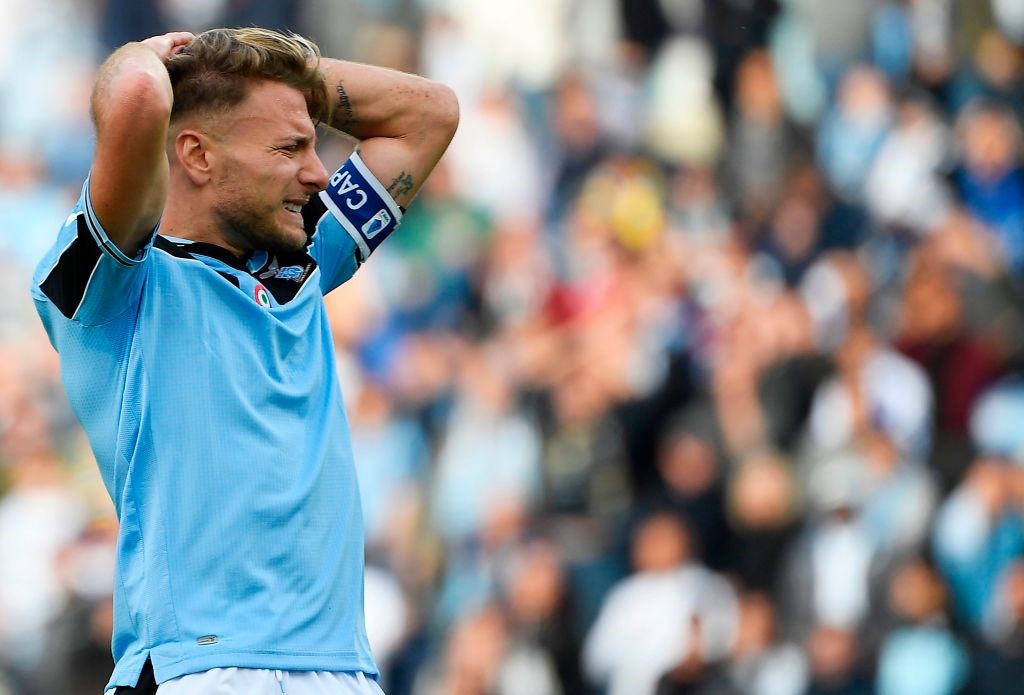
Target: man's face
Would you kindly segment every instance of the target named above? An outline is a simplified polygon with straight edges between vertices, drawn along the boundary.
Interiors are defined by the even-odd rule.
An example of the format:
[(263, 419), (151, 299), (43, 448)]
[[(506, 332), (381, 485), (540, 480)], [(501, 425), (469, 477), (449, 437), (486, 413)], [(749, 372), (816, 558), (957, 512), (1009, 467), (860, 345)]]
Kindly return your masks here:
[(240, 250), (296, 251), (304, 248), (307, 239), (300, 210), (312, 195), (326, 187), (328, 175), (315, 151), (315, 130), (302, 95), (298, 90), (280, 83), (265, 81), (253, 84), (245, 101), (226, 115), (218, 117), (213, 178), (213, 212), (227, 243)]
[(1002, 113), (989, 111), (974, 115), (963, 125), (961, 138), (967, 167), (974, 173), (986, 179), (998, 179), (1018, 163), (1019, 141), (1017, 132), (1012, 121)]

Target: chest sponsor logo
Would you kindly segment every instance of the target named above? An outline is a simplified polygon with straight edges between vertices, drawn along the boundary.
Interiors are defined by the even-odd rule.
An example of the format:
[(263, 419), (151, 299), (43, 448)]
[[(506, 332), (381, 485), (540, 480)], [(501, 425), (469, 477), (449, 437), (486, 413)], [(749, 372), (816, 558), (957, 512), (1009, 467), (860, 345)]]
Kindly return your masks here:
[(261, 273), (259, 277), (262, 279), (274, 278), (278, 279), (298, 281), (302, 278), (305, 270), (304, 266), (296, 265), (275, 268), (272, 268), (265, 272)]
[(285, 280), (298, 280), (302, 275), (304, 270), (303, 266), (295, 265), (280, 268), (277, 272), (274, 277)]
[(265, 308), (269, 308), (271, 304), (270, 296), (266, 288), (261, 284), (257, 284), (254, 291), (254, 297), (257, 304)]
[(383, 209), (379, 211), (365, 223), (361, 226), (361, 232), (367, 240), (372, 239), (389, 225), (392, 220), (390, 213)]
[(271, 278), (275, 278), (285, 280), (299, 281), (303, 279), (305, 274), (306, 268), (301, 265), (293, 265), (280, 267), (277, 259), (275, 257), (271, 262), (266, 271), (259, 274), (259, 278), (265, 280)]

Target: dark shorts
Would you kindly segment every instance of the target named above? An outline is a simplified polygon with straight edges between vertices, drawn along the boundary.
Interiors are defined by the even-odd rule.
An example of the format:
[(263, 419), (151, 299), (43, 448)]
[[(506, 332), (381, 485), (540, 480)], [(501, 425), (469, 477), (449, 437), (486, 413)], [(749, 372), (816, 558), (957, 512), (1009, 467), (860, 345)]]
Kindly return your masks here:
[(157, 685), (155, 678), (151, 661), (147, 659), (136, 686), (135, 687), (123, 686), (118, 686), (114, 692), (115, 695), (156, 695), (157, 691)]

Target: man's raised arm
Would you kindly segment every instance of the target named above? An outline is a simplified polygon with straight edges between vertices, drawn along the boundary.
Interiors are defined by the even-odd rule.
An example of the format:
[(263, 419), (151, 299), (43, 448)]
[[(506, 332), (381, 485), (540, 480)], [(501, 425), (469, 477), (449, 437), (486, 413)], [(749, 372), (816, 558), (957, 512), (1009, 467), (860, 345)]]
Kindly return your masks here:
[(173, 99), (171, 84), (164, 63), (191, 40), (193, 35), (187, 32), (176, 32), (125, 45), (112, 54), (101, 68), (92, 94), (92, 112), (97, 134), (97, 144), (89, 181), (90, 198), (96, 218), (114, 244), (128, 257), (133, 257), (160, 218), (167, 192), (168, 164), (165, 147)]
[(458, 101), (450, 88), (421, 77), (384, 68), (326, 58), (321, 58), (320, 65), (335, 99), (332, 127), (360, 139), (359, 151), (362, 159), (399, 205), (407, 207), (441, 157), (455, 133), (459, 118)]

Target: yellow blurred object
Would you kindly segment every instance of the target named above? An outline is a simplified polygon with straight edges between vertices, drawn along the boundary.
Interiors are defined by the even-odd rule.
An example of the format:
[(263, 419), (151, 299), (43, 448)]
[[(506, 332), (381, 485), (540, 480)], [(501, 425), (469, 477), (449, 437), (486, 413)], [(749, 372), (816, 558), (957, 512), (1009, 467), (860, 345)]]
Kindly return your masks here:
[(619, 185), (612, 200), (610, 215), (610, 223), (615, 236), (624, 247), (632, 251), (639, 251), (649, 247), (660, 235), (665, 223), (665, 213), (660, 192), (655, 184), (647, 177), (634, 175)]
[(663, 177), (657, 167), (647, 160), (638, 158), (617, 158), (608, 162), (589, 177), (580, 196), (579, 211), (606, 229), (616, 241), (629, 251), (637, 252), (648, 248), (660, 235), (666, 223), (665, 194)]

